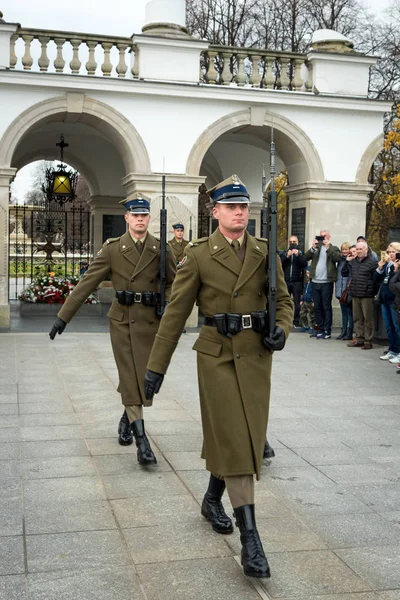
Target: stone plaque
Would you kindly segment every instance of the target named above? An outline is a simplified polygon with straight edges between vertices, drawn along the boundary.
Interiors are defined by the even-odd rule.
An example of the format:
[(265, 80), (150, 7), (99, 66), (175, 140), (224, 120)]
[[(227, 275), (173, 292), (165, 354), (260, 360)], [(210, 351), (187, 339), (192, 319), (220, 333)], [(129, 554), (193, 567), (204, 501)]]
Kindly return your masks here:
[(124, 215), (103, 215), (102, 238), (102, 244), (109, 238), (118, 237), (122, 235), (126, 232), (126, 223)]
[(306, 208), (292, 208), (291, 231), (291, 235), (295, 235), (298, 239), (300, 248), (304, 253), (305, 247), (305, 241), (306, 219)]

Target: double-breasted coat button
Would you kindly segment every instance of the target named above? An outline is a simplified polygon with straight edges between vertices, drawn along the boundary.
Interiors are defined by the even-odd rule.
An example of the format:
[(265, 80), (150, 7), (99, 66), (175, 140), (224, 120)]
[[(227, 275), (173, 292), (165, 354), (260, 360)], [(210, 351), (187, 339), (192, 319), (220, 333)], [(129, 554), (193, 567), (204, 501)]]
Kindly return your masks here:
[(131, 320), (131, 323), (134, 324), (135, 322), (135, 320)]
[(236, 358), (238, 358), (238, 359), (242, 356), (239, 354), (240, 353), (236, 354)]
[(259, 354), (259, 357), (263, 357), (263, 353), (261, 351)]
[(132, 283), (135, 279), (135, 277), (132, 277), (131, 280)]
[(260, 292), (258, 292), (258, 296), (261, 297), (262, 295), (262, 293)]
[(238, 292), (234, 292), (233, 296), (236, 298), (237, 296), (238, 298)]

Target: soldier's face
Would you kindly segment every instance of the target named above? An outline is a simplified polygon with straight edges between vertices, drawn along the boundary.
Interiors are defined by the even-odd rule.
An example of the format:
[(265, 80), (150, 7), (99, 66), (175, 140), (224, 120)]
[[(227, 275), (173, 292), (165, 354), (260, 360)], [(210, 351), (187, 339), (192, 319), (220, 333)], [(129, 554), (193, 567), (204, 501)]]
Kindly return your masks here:
[(213, 208), (213, 216), (218, 220), (220, 229), (223, 234), (242, 232), (246, 229), (249, 217), (249, 205), (245, 203), (242, 204), (238, 203), (227, 204), (217, 203)]
[(175, 229), (174, 232), (175, 237), (178, 241), (179, 240), (183, 239), (184, 231), (181, 229)]
[(140, 214), (127, 212), (125, 215), (125, 219), (127, 223), (130, 234), (137, 238), (143, 237), (147, 230), (149, 225), (150, 219), (150, 214)]

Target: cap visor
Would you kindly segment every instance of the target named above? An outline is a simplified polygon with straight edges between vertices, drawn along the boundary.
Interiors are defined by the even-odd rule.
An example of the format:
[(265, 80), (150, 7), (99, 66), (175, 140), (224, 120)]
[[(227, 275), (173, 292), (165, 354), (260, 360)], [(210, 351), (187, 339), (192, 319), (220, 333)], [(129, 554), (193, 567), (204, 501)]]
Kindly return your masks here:
[(248, 197), (242, 196), (232, 196), (232, 197), (218, 199), (218, 200), (214, 201), (214, 203), (227, 204), (233, 204), (237, 203), (244, 204), (250, 204), (250, 201)]

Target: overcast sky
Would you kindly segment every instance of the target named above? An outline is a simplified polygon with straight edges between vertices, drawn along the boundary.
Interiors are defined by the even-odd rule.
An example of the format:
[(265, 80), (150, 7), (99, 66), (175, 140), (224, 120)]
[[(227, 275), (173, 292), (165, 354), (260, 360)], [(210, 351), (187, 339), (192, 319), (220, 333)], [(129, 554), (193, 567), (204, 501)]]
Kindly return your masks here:
[[(144, 10), (147, 0), (115, 0), (111, 2), (103, 0), (69, 0), (65, 2), (51, 3), (47, 0), (0, 0), (0, 9), (4, 14), (5, 20), (9, 22), (19, 22), (24, 27), (51, 29), (123, 36), (127, 37), (134, 33), (140, 33), (144, 20)], [(365, 4), (369, 6), (372, 12), (378, 16), (390, 4), (390, 0), (360, 0)]]

